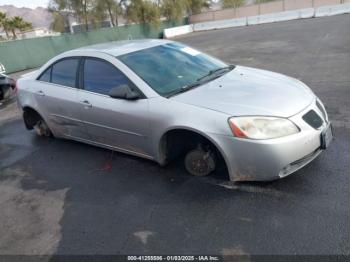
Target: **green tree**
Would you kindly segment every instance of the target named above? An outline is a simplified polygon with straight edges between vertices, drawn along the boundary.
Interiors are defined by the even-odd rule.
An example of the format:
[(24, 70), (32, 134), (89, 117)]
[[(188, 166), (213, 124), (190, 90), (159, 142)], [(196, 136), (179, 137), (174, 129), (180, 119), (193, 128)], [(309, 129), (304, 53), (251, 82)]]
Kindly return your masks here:
[(113, 26), (118, 26), (118, 17), (123, 14), (123, 5), (126, 4), (126, 0), (121, 0), (117, 1), (113, 0), (95, 0), (95, 18), (96, 18), (101, 21), (105, 19), (108, 16)]
[(160, 22), (160, 9), (158, 5), (158, 4), (151, 0), (130, 0), (130, 2), (128, 6), (127, 7), (127, 16), (128, 20), (137, 23), (149, 23), (153, 25), (154, 26), (159, 26)]
[(3, 21), (3, 27), (5, 32), (6, 32), (8, 40), (9, 38), (10, 40), (10, 37), (9, 32), (12, 31), (13, 23), (12, 25), (11, 19), (7, 18)]
[(79, 21), (83, 22), (85, 27), (85, 30), (88, 31), (89, 20), (93, 17), (92, 15), (93, 5), (93, 1), (91, 0), (68, 0), (68, 5), (70, 9), (71, 10), (72, 10)]
[(22, 32), (32, 29), (33, 29), (32, 23), (25, 21), (22, 20), (22, 22), (20, 22), (17, 28), (18, 29)]
[(68, 14), (69, 16), (68, 1), (66, 0), (50, 0), (48, 7), (48, 10), (52, 13), (53, 17), (53, 21), (50, 26), (54, 31), (62, 33), (66, 31), (66, 27), (69, 27), (69, 21)]
[(53, 17), (53, 21), (50, 26), (53, 31), (62, 33), (66, 32), (66, 20), (64, 16), (59, 12), (52, 12)]
[(32, 24), (28, 22), (23, 20), (24, 19), (18, 16), (16, 16), (10, 19), (6, 20), (5, 21), (5, 25), (7, 28), (7, 29), (11, 31), (13, 36), (13, 39), (17, 39), (16, 29), (22, 32), (26, 30), (28, 30), (32, 28)]
[(188, 1), (186, 0), (163, 0), (161, 4), (161, 11), (162, 15), (166, 17), (168, 21), (169, 20), (179, 20), (185, 15), (188, 5)]
[(241, 6), (245, 3), (245, 0), (223, 0), (222, 4), (223, 8), (237, 8)]
[(2, 27), (6, 34), (6, 37), (9, 39), (10, 38), (9, 33), (9, 21), (5, 13), (0, 12), (0, 27)]
[(63, 12), (70, 13), (72, 13), (80, 23), (83, 23), (86, 31), (88, 30), (89, 21), (91, 21), (93, 17), (93, 10), (94, 4), (96, 0), (51, 0), (49, 3), (49, 9), (53, 12), (60, 12), (61, 15), (63, 15)]
[(201, 12), (203, 8), (208, 8), (210, 4), (210, 1), (208, 0), (187, 0), (187, 9), (189, 14), (196, 14)]

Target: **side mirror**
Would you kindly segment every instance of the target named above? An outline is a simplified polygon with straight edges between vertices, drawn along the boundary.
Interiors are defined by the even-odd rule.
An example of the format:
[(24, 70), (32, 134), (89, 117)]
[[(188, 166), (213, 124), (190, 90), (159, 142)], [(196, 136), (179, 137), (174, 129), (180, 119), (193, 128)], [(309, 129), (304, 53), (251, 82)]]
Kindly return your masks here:
[(109, 96), (113, 98), (123, 99), (130, 100), (136, 100), (140, 98), (140, 94), (132, 90), (131, 89), (128, 85), (124, 84), (113, 88), (109, 91)]

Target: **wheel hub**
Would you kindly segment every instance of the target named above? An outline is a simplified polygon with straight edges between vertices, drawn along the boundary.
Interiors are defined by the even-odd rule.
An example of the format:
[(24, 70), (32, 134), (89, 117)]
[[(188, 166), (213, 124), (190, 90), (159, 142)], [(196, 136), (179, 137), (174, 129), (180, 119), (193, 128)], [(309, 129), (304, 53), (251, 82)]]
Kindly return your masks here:
[(210, 151), (206, 152), (202, 150), (198, 149), (197, 149), (190, 151), (186, 156), (185, 160), (185, 164), (187, 171), (193, 175), (198, 176), (205, 176), (212, 172), (215, 168), (215, 160), (213, 155)]

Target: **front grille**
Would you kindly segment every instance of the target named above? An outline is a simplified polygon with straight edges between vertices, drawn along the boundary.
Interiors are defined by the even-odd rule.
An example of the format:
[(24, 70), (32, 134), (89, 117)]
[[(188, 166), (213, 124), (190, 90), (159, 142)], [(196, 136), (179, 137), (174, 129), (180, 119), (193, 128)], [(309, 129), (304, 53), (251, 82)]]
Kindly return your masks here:
[(313, 110), (311, 110), (302, 117), (304, 121), (314, 128), (316, 129), (322, 126), (323, 122), (322, 118)]

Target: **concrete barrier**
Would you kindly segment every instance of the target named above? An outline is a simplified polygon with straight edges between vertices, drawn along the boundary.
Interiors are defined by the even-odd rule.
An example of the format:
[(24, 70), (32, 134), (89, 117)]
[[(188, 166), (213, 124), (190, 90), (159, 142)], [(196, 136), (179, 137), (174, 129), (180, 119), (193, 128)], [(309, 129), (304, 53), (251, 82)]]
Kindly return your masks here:
[(293, 20), (298, 19), (300, 18), (300, 14), (299, 10), (291, 10), (293, 11), (289, 11), (281, 12), (276, 14), (274, 22), (285, 21)]
[(199, 23), (193, 25), (195, 26), (193, 27), (194, 31), (202, 31), (211, 30), (228, 28), (232, 27), (243, 26), (247, 25), (247, 19), (245, 16), (244, 18), (232, 19), (215, 21)]
[(350, 4), (340, 4), (342, 5), (337, 5), (325, 6), (319, 7), (315, 9), (315, 17), (319, 17), (336, 15), (350, 13)]
[(293, 20), (307, 18), (327, 16), (350, 13), (350, 2), (345, 4), (333, 5), (325, 6), (314, 8), (308, 8), (296, 10), (293, 10), (268, 14), (231, 19), (219, 20), (215, 21), (203, 22), (193, 24), (185, 26), (176, 27), (167, 29), (164, 30), (164, 36), (167, 38), (198, 31), (202, 31), (220, 29), (250, 25), (253, 25), (269, 23)]
[(247, 25), (255, 25), (259, 24), (260, 19), (259, 21), (260, 16), (249, 16), (251, 17), (247, 17)]
[(193, 32), (193, 25), (191, 24), (189, 25), (187, 25), (176, 27), (164, 29), (164, 38), (171, 38), (180, 35), (188, 34)]
[(250, 25), (262, 24), (267, 23), (271, 23), (275, 22), (292, 20), (301, 18), (300, 17), (300, 15), (299, 10), (288, 11), (271, 14), (268, 14), (256, 16), (247, 17), (247, 24)]
[(299, 10), (299, 14), (301, 19), (307, 18), (311, 18), (315, 16), (315, 9), (313, 8), (305, 8), (307, 9), (303, 9)]

